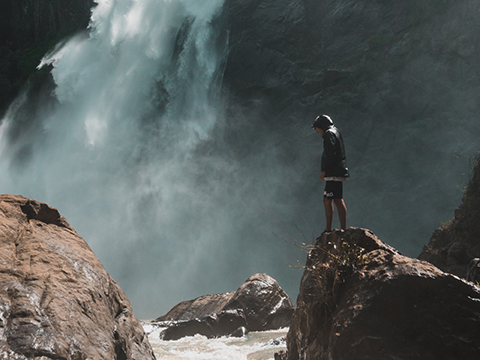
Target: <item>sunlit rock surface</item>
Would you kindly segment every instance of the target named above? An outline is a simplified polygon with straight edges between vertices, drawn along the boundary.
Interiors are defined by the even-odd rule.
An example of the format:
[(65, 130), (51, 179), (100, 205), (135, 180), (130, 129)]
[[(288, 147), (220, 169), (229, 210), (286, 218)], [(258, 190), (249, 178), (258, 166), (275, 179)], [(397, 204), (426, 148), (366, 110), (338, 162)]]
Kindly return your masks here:
[(474, 359), (480, 356), (480, 289), (472, 284), (442, 271), (427, 262), (406, 257), (380, 240), (371, 231), (352, 227), (345, 232), (338, 231), (319, 237), (315, 245), (309, 253), (297, 301), (297, 308), (287, 338), (288, 356), (276, 357), (290, 360), (397, 359)]
[(142, 327), (134, 315), (130, 303), (118, 285), (108, 274), (87, 244), (75, 231), (58, 211), (45, 204), (19, 196), (0, 195), (0, 359), (11, 359), (156, 359)]
[(174, 340), (186, 336), (200, 334), (211, 337), (233, 334), (236, 330), (242, 327), (249, 331), (258, 331), (276, 329), (289, 326), (294, 309), (290, 298), (274, 279), (265, 274), (254, 274), (237, 291), (227, 293), (202, 296), (193, 300), (181, 302), (165, 315), (157, 318), (154, 323), (170, 326), (161, 334), (164, 340)]

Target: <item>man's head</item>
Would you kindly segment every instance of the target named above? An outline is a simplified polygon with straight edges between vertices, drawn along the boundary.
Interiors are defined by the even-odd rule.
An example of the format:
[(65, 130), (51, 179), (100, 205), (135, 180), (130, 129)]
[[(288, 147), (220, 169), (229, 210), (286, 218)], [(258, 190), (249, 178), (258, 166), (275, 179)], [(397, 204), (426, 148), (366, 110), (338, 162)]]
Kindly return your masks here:
[(325, 115), (319, 115), (315, 120), (312, 126), (312, 128), (322, 135), (323, 137), (323, 134), (327, 129), (333, 125), (333, 122), (329, 116)]

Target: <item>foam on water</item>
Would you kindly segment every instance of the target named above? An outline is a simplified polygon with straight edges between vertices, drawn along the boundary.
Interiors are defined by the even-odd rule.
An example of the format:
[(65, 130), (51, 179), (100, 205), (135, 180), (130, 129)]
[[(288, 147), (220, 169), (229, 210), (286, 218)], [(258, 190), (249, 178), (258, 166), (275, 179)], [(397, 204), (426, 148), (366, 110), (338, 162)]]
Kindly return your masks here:
[(272, 331), (258, 332), (252, 332), (241, 338), (227, 337), (223, 337), (215, 339), (208, 339), (204, 336), (198, 335), (191, 337), (187, 337), (174, 341), (166, 341), (160, 340), (159, 335), (163, 329), (149, 324), (143, 324), (145, 330), (157, 358), (171, 360), (268, 360), (273, 359), (276, 352), (287, 349), (284, 339), (289, 329), (281, 329)]

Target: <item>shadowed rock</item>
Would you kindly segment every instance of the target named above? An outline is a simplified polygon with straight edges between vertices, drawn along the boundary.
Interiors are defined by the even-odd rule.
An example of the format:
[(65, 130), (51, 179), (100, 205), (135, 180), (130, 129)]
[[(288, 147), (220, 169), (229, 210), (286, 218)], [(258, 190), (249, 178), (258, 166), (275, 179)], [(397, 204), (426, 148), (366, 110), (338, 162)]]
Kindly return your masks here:
[(210, 338), (234, 333), (238, 328), (243, 327), (248, 331), (257, 331), (275, 329), (289, 326), (294, 309), (289, 297), (273, 278), (265, 274), (255, 274), (248, 279), (237, 291), (228, 293), (202, 296), (193, 300), (181, 302), (165, 315), (153, 321), (168, 327), (161, 335), (164, 340), (175, 340), (185, 336), (192, 336), (199, 333)]
[(185, 321), (174, 322), (165, 330), (161, 333), (160, 337), (164, 340), (176, 340), (188, 336), (193, 336), (197, 334), (200, 334), (210, 338), (233, 334), (240, 328), (244, 328), (247, 324), (244, 314), (242, 310), (227, 310), (216, 314), (208, 315), (203, 317)]
[(462, 199), (462, 204), (456, 209), (454, 218), (435, 231), (430, 239), (429, 244), (424, 247), (418, 258), (430, 262), (442, 270), (467, 279), (474, 282), (478, 281), (480, 277), (474, 274), (475, 272), (474, 259), (480, 257), (480, 161), (480, 157), (476, 160), (473, 170), (472, 177)]
[(288, 356), (278, 354), (277, 358), (293, 360), (394, 359), (469, 359), (478, 358), (480, 351), (480, 291), (478, 287), (455, 276), (443, 272), (429, 263), (420, 260), (408, 258), (384, 243), (368, 230), (352, 228), (344, 232), (337, 231), (320, 237), (309, 253), (297, 301), (297, 308), (287, 338)]
[(156, 359), (143, 329), (133, 313), (130, 303), (118, 285), (108, 274), (87, 244), (55, 209), (45, 204), (19, 196), (0, 195), (0, 359)]

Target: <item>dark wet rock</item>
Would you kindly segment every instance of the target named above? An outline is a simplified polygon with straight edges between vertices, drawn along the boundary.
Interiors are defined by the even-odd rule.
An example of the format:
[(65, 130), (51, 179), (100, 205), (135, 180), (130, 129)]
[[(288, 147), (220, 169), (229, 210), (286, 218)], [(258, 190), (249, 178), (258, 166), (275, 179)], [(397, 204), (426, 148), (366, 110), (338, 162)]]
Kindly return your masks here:
[(468, 266), (467, 270), (466, 279), (476, 284), (480, 284), (480, 258), (476, 258), (471, 260)]
[(87, 244), (75, 231), (58, 211), (46, 204), (18, 196), (0, 195), (0, 358), (5, 359), (126, 359), (156, 359), (142, 327), (134, 315), (130, 303), (118, 285), (108, 274)]
[(428, 262), (406, 257), (380, 240), (371, 232), (364, 229), (352, 228), (344, 232), (337, 231), (322, 235), (309, 253), (297, 301), (297, 308), (287, 337), (288, 359), (292, 360), (395, 359), (427, 360), (432, 359), (472, 359), (480, 356), (480, 289), (472, 284), (452, 275), (443, 272)]
[(439, 229), (435, 230), (428, 244), (423, 249), (418, 258), (428, 261), (435, 265), (443, 271), (451, 273), (471, 281), (469, 277), (472, 260), (480, 257), (480, 157), (475, 163), (472, 177), (466, 190), (463, 197), (462, 204), (456, 209), (454, 218), (450, 221), (442, 225)]
[(95, 4), (94, 0), (17, 0), (0, 2), (0, 61), (2, 65), (0, 72), (0, 115), (7, 106), (24, 86), (29, 78), (33, 86), (40, 86), (40, 82), (46, 81), (49, 76), (40, 75), (36, 68), (44, 54), (55, 47), (56, 43), (80, 30), (86, 30), (90, 17), (91, 9)]
[(207, 338), (211, 338), (233, 334), (235, 332), (240, 328), (244, 328), (247, 324), (243, 311), (239, 310), (226, 310), (216, 314), (209, 315), (191, 320), (175, 322), (171, 324), (168, 328), (161, 333), (160, 336), (163, 340), (177, 340), (183, 337), (199, 334), (206, 336)]
[(221, 312), (235, 292), (230, 292), (228, 293), (207, 295), (191, 300), (182, 302), (173, 307), (168, 313), (155, 319), (155, 322), (163, 323), (162, 322), (168, 323), (174, 321), (179, 321), (192, 320)]
[(247, 335), (248, 334), (248, 330), (243, 326), (242, 326), (238, 328), (230, 335), (233, 337), (243, 337)]
[(237, 291), (228, 293), (202, 296), (193, 300), (181, 302), (165, 315), (155, 319), (152, 323), (160, 324), (168, 327), (161, 335), (164, 340), (174, 340), (186, 336), (200, 334), (209, 337), (214, 337), (233, 334), (239, 327), (243, 327), (248, 331), (260, 331), (288, 327), (294, 310), (291, 300), (285, 292), (278, 284), (276, 280), (265, 274), (255, 274), (248, 279)]
[(281, 344), (285, 344), (286, 343), (286, 339), (283, 335), (282, 337), (275, 339), (270, 340), (270, 341), (263, 345), (264, 346), (277, 346)]
[(252, 276), (235, 292), (230, 300), (225, 306), (226, 310), (242, 309), (247, 320), (247, 327), (249, 331), (260, 331), (280, 328), (289, 326), (294, 309), (290, 298), (274, 279), (266, 274), (257, 274)]

